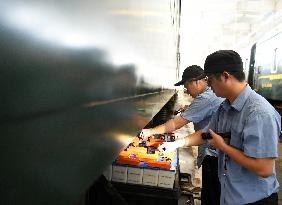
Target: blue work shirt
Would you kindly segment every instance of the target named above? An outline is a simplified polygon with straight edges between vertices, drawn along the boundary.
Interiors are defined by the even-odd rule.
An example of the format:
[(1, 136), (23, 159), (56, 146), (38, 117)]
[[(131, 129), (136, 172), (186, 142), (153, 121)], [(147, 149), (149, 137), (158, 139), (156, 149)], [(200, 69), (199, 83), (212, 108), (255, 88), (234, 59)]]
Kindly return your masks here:
[[(277, 149), (279, 136), (281, 128), (281, 117), (273, 107), (261, 96), (256, 93), (248, 85), (240, 94), (230, 106), (229, 100), (225, 100), (212, 118), (208, 127), (217, 133), (231, 132), (230, 145), (237, 149), (242, 151), (247, 156), (255, 158), (276, 158), (278, 155)], [(220, 205), (240, 205), (255, 202), (271, 195), (271, 194), (279, 191), (279, 184), (276, 178), (275, 166), (273, 169), (273, 174), (266, 178), (261, 177), (243, 167), (230, 158), (221, 151), (219, 151), (219, 178), (221, 185), (221, 194)]]
[[(215, 113), (218, 108), (223, 101), (225, 99), (217, 97), (213, 92), (210, 87), (207, 86), (204, 91), (200, 94), (196, 96), (185, 112), (181, 113), (181, 115), (180, 116), (189, 121), (193, 122), (195, 131), (202, 129), (208, 125), (212, 115)], [(217, 157), (217, 152), (215, 148), (211, 145), (203, 144), (205, 145), (200, 145), (198, 148), (198, 154), (197, 163), (198, 167), (200, 167), (202, 163), (204, 158), (206, 155), (213, 156)]]

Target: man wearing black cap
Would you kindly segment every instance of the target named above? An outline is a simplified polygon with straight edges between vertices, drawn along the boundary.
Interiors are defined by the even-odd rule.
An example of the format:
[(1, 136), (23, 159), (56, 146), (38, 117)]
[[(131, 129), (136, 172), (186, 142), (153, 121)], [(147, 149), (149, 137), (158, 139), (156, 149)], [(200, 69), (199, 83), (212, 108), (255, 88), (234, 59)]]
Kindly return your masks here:
[[(206, 59), (204, 68), (205, 72), (208, 77), (208, 82), (217, 96), (226, 98), (212, 117), (207, 127), (192, 134), (185, 138), (185, 146), (197, 145), (205, 143), (210, 144), (217, 148), (219, 152), (218, 175), (220, 180), (221, 188), (220, 205), (227, 205), (247, 204), (258, 205), (278, 205), (278, 198), (279, 184), (276, 178), (275, 165), (275, 159), (278, 155), (277, 148), (281, 127), (281, 117), (277, 112), (264, 98), (253, 91), (245, 81), (245, 77), (241, 57), (235, 51), (229, 50), (220, 50), (209, 55)], [(207, 131), (210, 135), (210, 139), (206, 140), (202, 139), (206, 136)], [(166, 143), (160, 149), (167, 146), (172, 146)], [(226, 133), (230, 133), (227, 138), (224, 137)]]
[[(178, 116), (172, 119), (165, 123), (154, 128), (148, 129), (143, 129), (141, 133), (142, 137), (147, 137), (155, 134), (159, 134), (172, 132), (193, 121), (195, 131), (202, 129), (207, 126), (212, 115), (216, 111), (223, 100), (222, 98), (218, 98), (207, 85), (206, 78), (204, 71), (201, 67), (196, 65), (192, 65), (185, 69), (182, 76), (182, 80), (175, 84), (175, 86), (183, 85), (187, 91), (194, 99), (188, 108)], [(214, 147), (205, 144), (200, 146), (199, 147), (197, 163), (199, 167), (202, 165), (202, 188), (201, 199), (202, 205), (218, 205), (220, 197), (220, 186), (217, 174), (217, 164), (218, 162), (217, 153)], [(185, 142), (185, 138), (181, 140), (177, 140), (176, 146), (184, 146)]]

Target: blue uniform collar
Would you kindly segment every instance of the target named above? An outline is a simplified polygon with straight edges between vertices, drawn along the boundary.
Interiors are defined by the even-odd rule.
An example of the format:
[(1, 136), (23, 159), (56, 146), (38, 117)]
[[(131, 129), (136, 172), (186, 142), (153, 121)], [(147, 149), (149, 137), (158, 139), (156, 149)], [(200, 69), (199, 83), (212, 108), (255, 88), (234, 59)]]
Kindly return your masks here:
[(247, 84), (243, 91), (242, 91), (232, 104), (230, 105), (229, 101), (226, 99), (223, 103), (222, 107), (226, 110), (229, 110), (231, 107), (238, 111), (241, 111), (245, 103), (252, 91), (252, 90), (248, 84)]
[(206, 86), (203, 91), (202, 93), (204, 93), (211, 89), (209, 86)]
[(206, 86), (203, 93), (208, 91), (212, 91), (210, 87), (208, 86)]
[(200, 96), (205, 93), (211, 91), (211, 88), (208, 86), (206, 86), (202, 93), (199, 93), (196, 97)]

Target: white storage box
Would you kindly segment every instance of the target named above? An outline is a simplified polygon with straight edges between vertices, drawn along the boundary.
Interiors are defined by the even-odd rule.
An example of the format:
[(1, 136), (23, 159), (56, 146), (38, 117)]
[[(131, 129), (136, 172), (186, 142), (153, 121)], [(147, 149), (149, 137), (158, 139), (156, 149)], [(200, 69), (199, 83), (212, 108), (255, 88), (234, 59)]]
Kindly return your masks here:
[(119, 182), (121, 182), (126, 183), (127, 181), (127, 165), (123, 165), (113, 164), (112, 167), (112, 181)]
[(143, 174), (143, 168), (141, 167), (136, 167), (128, 166), (127, 169), (127, 183), (138, 184), (142, 184)]
[(175, 178), (176, 172), (175, 170), (159, 170), (159, 174), (158, 185), (159, 187), (163, 187), (172, 189), (174, 185)]
[(157, 168), (144, 168), (143, 171), (143, 183), (141, 184), (153, 186), (157, 186), (158, 185), (158, 181), (159, 169)]

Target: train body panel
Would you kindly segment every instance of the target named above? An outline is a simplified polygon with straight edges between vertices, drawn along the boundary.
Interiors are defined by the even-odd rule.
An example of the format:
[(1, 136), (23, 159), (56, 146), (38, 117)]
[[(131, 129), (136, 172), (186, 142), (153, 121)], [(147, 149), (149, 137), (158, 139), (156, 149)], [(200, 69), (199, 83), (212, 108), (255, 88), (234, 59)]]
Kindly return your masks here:
[(176, 92), (171, 88), (178, 79), (178, 62), (177, 58), (179, 35), (178, 37), (180, 8), (180, 1), (176, 0), (139, 1), (131, 0), (76, 1), (35, 1), (9, 0), (11, 1), (0, 1), (0, 71), (0, 85), (1, 101), (0, 126), (1, 134), (0, 141), (1, 147), (0, 151), (1, 173), (0, 204), (52, 204), (63, 205), (76, 204), (85, 191), (130, 141), (159, 111)]
[(256, 91), (267, 99), (272, 100), (278, 101), (282, 101), (282, 41), (282, 32), (280, 32), (275, 35), (265, 40), (257, 42), (252, 48), (251, 52), (249, 73), (248, 82)]

